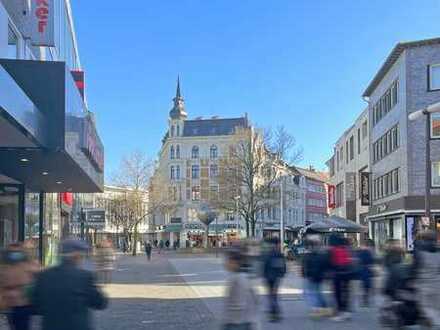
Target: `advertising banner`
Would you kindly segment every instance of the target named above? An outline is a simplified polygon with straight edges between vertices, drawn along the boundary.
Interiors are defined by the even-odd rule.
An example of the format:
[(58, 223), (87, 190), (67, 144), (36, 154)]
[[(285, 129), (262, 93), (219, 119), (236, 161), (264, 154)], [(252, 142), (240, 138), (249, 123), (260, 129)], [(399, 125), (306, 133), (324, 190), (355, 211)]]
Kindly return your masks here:
[(407, 249), (408, 251), (412, 251), (414, 248), (414, 239), (415, 225), (415, 221), (414, 217), (407, 217), (406, 220), (406, 237)]
[(370, 173), (366, 172), (361, 172), (360, 175), (360, 187), (361, 205), (364, 206), (369, 206), (370, 204), (371, 199), (370, 190)]
[(335, 192), (335, 188), (337, 188), (333, 185), (329, 185), (328, 188), (328, 205), (330, 209), (334, 209), (336, 207)]
[(55, 35), (54, 0), (2, 0), (2, 2), (23, 37), (29, 39), (34, 46), (44, 46), (55, 47)]

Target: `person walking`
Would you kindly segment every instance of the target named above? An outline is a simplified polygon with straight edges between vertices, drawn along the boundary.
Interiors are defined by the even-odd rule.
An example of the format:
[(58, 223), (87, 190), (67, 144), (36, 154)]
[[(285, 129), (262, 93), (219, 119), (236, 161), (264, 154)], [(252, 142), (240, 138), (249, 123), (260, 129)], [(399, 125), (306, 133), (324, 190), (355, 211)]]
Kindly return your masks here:
[(310, 316), (313, 317), (329, 316), (329, 312), (327, 308), (327, 303), (322, 292), (322, 283), (328, 268), (328, 259), (327, 254), (324, 253), (321, 248), (321, 242), (319, 236), (315, 235), (311, 235), (306, 238), (305, 245), (308, 251), (303, 257), (302, 264), (302, 272), (304, 280), (304, 293), (306, 301), (308, 302), (311, 308)]
[(285, 259), (283, 255), (280, 251), (280, 244), (279, 239), (275, 238), (270, 241), (270, 247), (267, 253), (264, 258), (263, 267), (263, 275), (268, 289), (269, 297), (269, 320), (272, 322), (277, 322), (281, 320), (281, 312), (278, 300), (278, 290), (280, 282), (286, 273), (286, 266)]
[(28, 296), (29, 291), (32, 286), (35, 276), (40, 268), (38, 262), (31, 259), (24, 249), (23, 245), (17, 243), (10, 245), (2, 255), (2, 263), (3, 265), (0, 278), (0, 289), (4, 306), (9, 310), (8, 315), (8, 322), (11, 330), (26, 330), (30, 329), (31, 320), (33, 312), (32, 306)]
[(98, 310), (107, 308), (108, 300), (95, 283), (94, 277), (92, 273), (81, 268), (81, 264), (84, 256), (88, 249), (87, 245), (84, 242), (71, 239), (61, 242), (61, 264), (45, 271), (38, 276), (32, 294), (32, 302), (38, 314), (42, 315), (42, 330), (89, 330), (93, 329), (90, 318), (90, 309), (96, 309)]
[(373, 249), (373, 244), (371, 240), (366, 240), (357, 251), (356, 255), (358, 263), (358, 277), (361, 283), (362, 289), (363, 290), (362, 297), (362, 303), (364, 307), (369, 307), (372, 293), (374, 272), (373, 268), (375, 260)]
[(227, 292), (224, 305), (223, 322), (223, 330), (249, 330), (256, 329), (258, 312), (257, 305), (258, 304), (257, 297), (244, 270), (243, 266), (245, 257), (238, 248), (227, 251), (225, 268), (229, 271), (229, 277), (227, 281)]
[(329, 240), (330, 248), (329, 254), (330, 260), (330, 269), (332, 269), (334, 294), (336, 303), (336, 309), (335, 314), (332, 320), (337, 321), (344, 321), (351, 318), (351, 314), (349, 310), (350, 294), (350, 281), (353, 275), (353, 260), (348, 243), (345, 238), (337, 235), (332, 235)]
[(160, 255), (164, 247), (164, 243), (163, 240), (160, 240), (159, 243), (159, 253)]
[(431, 231), (427, 231), (420, 234), (416, 241), (414, 258), (416, 275), (417, 288), (420, 294), (420, 305), (423, 315), (427, 320), (431, 328), (440, 329), (440, 251), (438, 250), (436, 233)]
[(152, 247), (150, 243), (151, 242), (145, 242), (145, 251), (148, 261), (152, 260), (151, 259)]

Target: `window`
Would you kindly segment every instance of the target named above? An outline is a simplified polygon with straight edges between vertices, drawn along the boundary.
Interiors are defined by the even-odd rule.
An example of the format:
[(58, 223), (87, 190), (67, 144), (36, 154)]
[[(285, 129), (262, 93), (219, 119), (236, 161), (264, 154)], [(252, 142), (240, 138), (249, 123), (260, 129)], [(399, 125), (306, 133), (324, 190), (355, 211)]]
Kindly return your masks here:
[(172, 137), (173, 137), (175, 133), (175, 127), (173, 124), (171, 127), (171, 134), (170, 132), (171, 136)]
[(349, 140), (350, 146), (350, 160), (353, 160), (354, 156), (354, 137), (353, 134), (350, 138), (350, 142)]
[(384, 93), (376, 103), (373, 107), (373, 125), (375, 125), (394, 107), (398, 102), (398, 79), (392, 83), (392, 84)]
[(340, 160), (339, 151), (337, 151), (336, 156), (336, 164), (337, 162), (336, 166), (336, 170), (339, 170), (340, 166)]
[(340, 207), (343, 206), (344, 202), (343, 203), (344, 197), (344, 182), (340, 182), (336, 187), (336, 207)]
[(215, 164), (211, 164), (210, 167), (210, 177), (217, 177), (218, 175), (218, 166)]
[(192, 189), (192, 200), (195, 201), (199, 201), (200, 199), (200, 186), (193, 186)]
[(19, 58), (18, 38), (18, 36), (11, 25), (8, 25), (8, 49), (7, 58), (15, 59)]
[(176, 167), (172, 166), (170, 168), (170, 177), (171, 179), (175, 179), (175, 168)]
[(211, 185), (210, 188), (210, 199), (212, 200), (214, 200), (218, 199), (218, 192), (219, 190), (218, 185)]
[(180, 136), (180, 125), (177, 125), (176, 128), (176, 136)]
[(431, 119), (431, 138), (440, 138), (440, 113), (433, 113), (430, 115)]
[(431, 91), (440, 89), (440, 64), (429, 65), (429, 90)]
[(210, 148), (210, 158), (212, 159), (216, 159), (218, 156), (218, 150), (217, 146), (213, 145)]
[(362, 127), (362, 139), (365, 139), (367, 137), (368, 133), (368, 124), (367, 120), (363, 122)]
[(199, 158), (199, 150), (198, 146), (193, 146), (191, 154), (191, 156), (194, 160), (195, 159)]
[(180, 147), (178, 144), (176, 147), (175, 153), (175, 157), (176, 159), (180, 159)]
[(200, 172), (199, 165), (192, 165), (192, 178), (194, 179), (198, 179), (199, 177)]
[(180, 179), (180, 166), (177, 165), (176, 168), (175, 178), (178, 179)]
[(373, 180), (373, 199), (380, 199), (391, 195), (399, 192), (400, 188), (399, 175), (399, 169), (395, 169)]
[(349, 142), (347, 139), (346, 144), (345, 148), (346, 146), (346, 162), (348, 165), (349, 159)]
[(171, 146), (170, 149), (170, 159), (174, 159), (175, 157), (175, 151), (174, 146)]
[(382, 136), (373, 143), (373, 163), (377, 162), (396, 150), (399, 146), (399, 131), (398, 124), (388, 131)]
[(341, 147), (340, 152), (340, 158), (341, 168), (343, 167), (344, 157), (344, 151), (343, 147)]
[(357, 144), (358, 154), (362, 153), (361, 152), (361, 132), (360, 128), (358, 128), (357, 133)]

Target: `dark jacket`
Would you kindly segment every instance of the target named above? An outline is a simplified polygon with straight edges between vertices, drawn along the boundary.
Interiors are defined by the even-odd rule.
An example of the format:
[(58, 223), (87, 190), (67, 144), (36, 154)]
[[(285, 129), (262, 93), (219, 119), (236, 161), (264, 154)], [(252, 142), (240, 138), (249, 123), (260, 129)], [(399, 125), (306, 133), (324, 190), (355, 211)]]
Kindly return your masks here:
[(286, 265), (284, 256), (278, 251), (272, 250), (265, 256), (263, 266), (263, 274), (265, 279), (269, 282), (275, 282), (282, 278), (285, 274), (287, 269), (286, 270)]
[(320, 283), (324, 279), (325, 275), (329, 268), (329, 261), (328, 255), (322, 251), (313, 250), (310, 252), (305, 254), (303, 258), (303, 277), (311, 281), (316, 283)]
[(104, 309), (108, 303), (107, 299), (96, 286), (93, 274), (90, 272), (79, 268), (67, 262), (63, 262), (61, 265), (51, 268), (40, 274), (36, 281), (32, 296), (32, 302), (36, 309), (37, 313), (42, 315), (43, 319), (42, 330), (91, 330), (92, 328), (89, 309)]

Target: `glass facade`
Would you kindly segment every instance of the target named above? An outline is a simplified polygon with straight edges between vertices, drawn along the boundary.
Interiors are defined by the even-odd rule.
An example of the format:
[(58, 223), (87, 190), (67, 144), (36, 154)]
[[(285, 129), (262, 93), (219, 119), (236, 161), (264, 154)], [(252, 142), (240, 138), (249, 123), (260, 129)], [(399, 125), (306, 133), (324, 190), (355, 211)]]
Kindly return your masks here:
[(10, 244), (18, 241), (19, 237), (18, 235), (19, 231), (19, 213), (20, 195), (20, 191), (19, 187), (15, 186), (3, 185), (5, 186), (0, 186), (0, 249), (7, 247)]

